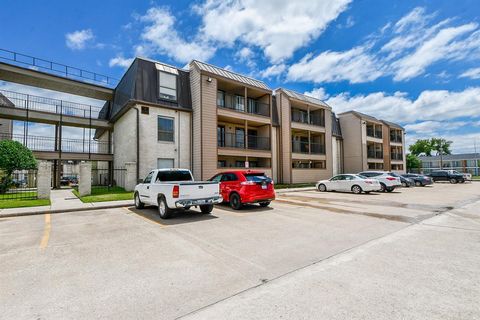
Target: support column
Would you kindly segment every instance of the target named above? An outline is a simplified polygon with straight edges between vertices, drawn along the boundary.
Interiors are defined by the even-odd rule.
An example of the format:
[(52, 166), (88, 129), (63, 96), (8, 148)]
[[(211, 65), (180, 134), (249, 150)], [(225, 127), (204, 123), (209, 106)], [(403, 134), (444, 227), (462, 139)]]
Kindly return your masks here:
[(51, 190), (52, 178), (52, 174), (51, 163), (47, 161), (40, 161), (38, 165), (37, 178), (37, 195), (38, 199), (49, 199)]
[(124, 187), (126, 191), (133, 191), (137, 183), (137, 177), (136, 179), (137, 171), (137, 166), (136, 162), (126, 162), (125, 165), (126, 172), (125, 175), (125, 185)]
[(90, 195), (91, 193), (91, 187), (92, 173), (91, 162), (82, 162), (84, 163), (80, 163), (80, 167), (79, 186), (79, 192), (80, 196)]

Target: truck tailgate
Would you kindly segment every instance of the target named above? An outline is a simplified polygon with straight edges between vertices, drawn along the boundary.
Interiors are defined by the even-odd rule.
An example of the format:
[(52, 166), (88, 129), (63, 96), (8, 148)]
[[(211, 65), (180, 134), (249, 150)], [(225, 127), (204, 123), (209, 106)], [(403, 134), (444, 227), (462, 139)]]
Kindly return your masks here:
[(219, 196), (219, 184), (215, 182), (183, 182), (179, 184), (179, 199), (202, 199), (214, 197)]

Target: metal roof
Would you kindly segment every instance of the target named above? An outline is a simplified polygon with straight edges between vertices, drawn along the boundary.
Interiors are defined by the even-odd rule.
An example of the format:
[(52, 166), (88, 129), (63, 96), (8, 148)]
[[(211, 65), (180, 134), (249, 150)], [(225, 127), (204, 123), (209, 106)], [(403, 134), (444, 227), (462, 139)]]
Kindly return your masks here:
[[(442, 158), (443, 161), (450, 161), (471, 160), (480, 160), (480, 153), (468, 153), (466, 154), (459, 154), (443, 155)], [(422, 161), (435, 161), (440, 160), (440, 156), (419, 156), (418, 158)]]
[(336, 117), (335, 113), (332, 112), (332, 135), (339, 138), (343, 138), (339, 118)]
[(236, 73), (205, 63), (197, 60), (193, 60), (192, 63), (196, 65), (200, 70), (224, 77), (225, 78), (233, 80), (251, 86), (261, 88), (267, 90), (271, 90), (264, 82)]
[(319, 105), (330, 108), (326, 103), (321, 100), (302, 94), (291, 90), (290, 89), (280, 88), (280, 90), (281, 90), (290, 97), (298, 100), (313, 104)]
[(156, 69), (160, 71), (172, 74), (177, 75), (179, 74), (177, 69), (169, 66), (167, 65), (161, 64), (157, 62), (155, 65)]
[(346, 114), (352, 114), (356, 116), (361, 119), (373, 121), (377, 122), (381, 122), (382, 121), (374, 117), (357, 111), (352, 110), (350, 111), (344, 112), (339, 114), (339, 116)]
[(387, 126), (395, 128), (402, 130), (404, 130), (404, 128), (402, 126), (395, 123), (384, 120), (381, 121), (387, 125)]

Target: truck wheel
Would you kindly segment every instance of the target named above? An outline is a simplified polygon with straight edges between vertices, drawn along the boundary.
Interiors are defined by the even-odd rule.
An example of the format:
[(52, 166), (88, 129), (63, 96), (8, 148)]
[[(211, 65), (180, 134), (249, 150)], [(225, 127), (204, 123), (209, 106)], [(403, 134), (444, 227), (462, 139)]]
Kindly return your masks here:
[(136, 192), (134, 198), (135, 208), (138, 209), (143, 209), (144, 207), (144, 203), (141, 202), (140, 197), (138, 193), (139, 192)]
[(450, 179), (450, 181), (451, 184), (456, 184), (457, 182), (458, 181), (454, 178)]
[(158, 198), (158, 209), (160, 218), (165, 219), (169, 219), (172, 212), (172, 211), (168, 206), (164, 197), (163, 196)]
[(210, 214), (212, 211), (214, 206), (212, 205), (202, 205), (201, 204), (200, 209), (203, 214)]
[(242, 207), (242, 205), (240, 197), (237, 193), (233, 193), (232, 195), (231, 193), (229, 200), (231, 208), (232, 208), (235, 210), (240, 210)]

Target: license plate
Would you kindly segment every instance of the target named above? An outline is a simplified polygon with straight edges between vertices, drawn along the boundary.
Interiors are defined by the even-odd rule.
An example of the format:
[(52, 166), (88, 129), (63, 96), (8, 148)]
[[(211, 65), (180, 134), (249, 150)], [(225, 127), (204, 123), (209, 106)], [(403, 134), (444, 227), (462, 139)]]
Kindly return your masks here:
[(267, 185), (262, 185), (262, 189), (267, 189)]

